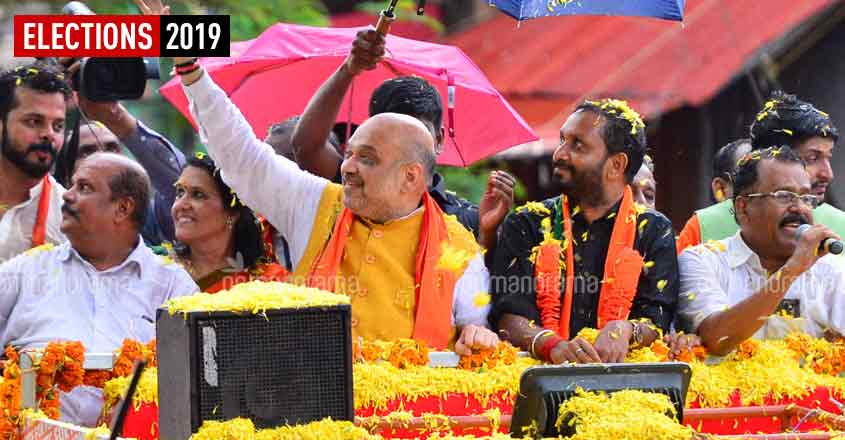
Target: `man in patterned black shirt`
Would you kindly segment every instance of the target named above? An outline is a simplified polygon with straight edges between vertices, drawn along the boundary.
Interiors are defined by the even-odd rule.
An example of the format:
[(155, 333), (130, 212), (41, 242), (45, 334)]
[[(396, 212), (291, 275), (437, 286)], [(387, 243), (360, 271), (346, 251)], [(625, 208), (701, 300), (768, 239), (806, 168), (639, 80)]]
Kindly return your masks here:
[[(629, 185), (642, 163), (645, 150), (645, 126), (639, 116), (621, 100), (584, 101), (560, 129), (561, 143), (554, 153), (555, 175), (561, 180), (564, 195), (519, 208), (504, 221), (498, 247), (491, 270), (491, 292), (494, 306), (489, 319), (503, 338), (543, 359), (553, 362), (621, 362), (631, 347), (647, 345), (658, 337), (657, 327), (668, 333), (675, 312), (679, 282), (673, 230), (670, 221), (663, 215), (633, 202)], [(577, 334), (587, 327), (602, 329), (593, 344)]]

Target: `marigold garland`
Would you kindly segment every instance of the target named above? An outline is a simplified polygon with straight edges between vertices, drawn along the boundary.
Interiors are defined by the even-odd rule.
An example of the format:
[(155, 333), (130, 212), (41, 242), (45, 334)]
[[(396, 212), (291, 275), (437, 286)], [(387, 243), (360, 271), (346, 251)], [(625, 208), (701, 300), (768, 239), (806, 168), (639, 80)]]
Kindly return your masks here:
[(18, 438), (18, 424), (21, 402), (21, 372), (19, 364), (19, 353), (11, 346), (6, 346), (5, 353), (6, 361), (4, 366), (3, 375), (3, 380), (0, 384), (0, 427), (0, 439), (9, 440)]
[(480, 371), (484, 369), (494, 368), (498, 365), (512, 365), (517, 359), (518, 349), (507, 342), (502, 341), (493, 349), (488, 349), (475, 351), (471, 356), (461, 356), (458, 367), (465, 370)]
[(85, 351), (81, 343), (77, 341), (71, 342), (50, 342), (43, 350), (43, 354), (38, 364), (36, 379), (36, 398), (39, 403), (39, 407), (50, 419), (58, 419), (60, 415), (59, 407), (60, 405), (58, 389), (65, 392), (69, 392), (74, 388), (82, 384), (85, 372), (83, 367)]
[(352, 348), (353, 354), (353, 360), (356, 362), (368, 362), (387, 361), (395, 367), (401, 369), (417, 366), (423, 366), (428, 365), (429, 359), (428, 355), (430, 350), (425, 342), (411, 339), (398, 339), (390, 342), (382, 341), (369, 341), (360, 339), (353, 342)]
[[(157, 367), (151, 367), (145, 369), (141, 375), (132, 402), (137, 410), (142, 404), (158, 404), (158, 390)], [(108, 413), (112, 407), (125, 397), (132, 376), (125, 376), (123, 377), (116, 377), (106, 382), (103, 388), (104, 404), (103, 412)]]

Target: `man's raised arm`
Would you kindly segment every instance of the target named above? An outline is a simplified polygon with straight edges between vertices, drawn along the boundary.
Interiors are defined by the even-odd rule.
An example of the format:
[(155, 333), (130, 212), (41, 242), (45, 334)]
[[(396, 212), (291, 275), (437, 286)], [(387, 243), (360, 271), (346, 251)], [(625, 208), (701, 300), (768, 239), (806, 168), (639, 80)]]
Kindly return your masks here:
[(347, 59), (318, 90), (309, 102), (294, 130), (291, 140), (298, 164), (305, 170), (328, 179), (336, 177), (342, 157), (335, 150), (327, 145), (327, 140), (336, 120), (345, 95), (355, 76), (366, 70), (374, 70), (384, 53), (385, 37), (371, 29), (358, 33), (352, 49)]
[[(203, 67), (182, 76), (183, 87), (190, 104), (191, 113), (197, 122), (201, 138), (225, 181), (249, 207), (265, 216), (289, 241), (292, 261), (297, 262), (303, 254), (322, 193), (329, 181), (300, 170), (296, 164), (274, 152), (273, 148), (257, 138), (245, 117), (203, 69)], [(191, 60), (176, 58), (175, 63), (185, 63)]]

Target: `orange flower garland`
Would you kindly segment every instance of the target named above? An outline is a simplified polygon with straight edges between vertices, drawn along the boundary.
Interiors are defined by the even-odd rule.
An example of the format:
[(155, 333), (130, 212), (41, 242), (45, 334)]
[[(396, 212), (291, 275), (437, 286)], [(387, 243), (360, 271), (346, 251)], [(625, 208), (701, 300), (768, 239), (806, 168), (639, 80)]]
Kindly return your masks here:
[(502, 340), (495, 349), (485, 350), (478, 351), (469, 356), (461, 356), (458, 367), (467, 370), (478, 370), (495, 368), (498, 364), (507, 365), (512, 365), (516, 360), (518, 352), (517, 348), (508, 343)]
[(739, 359), (749, 359), (757, 353), (759, 349), (759, 341), (751, 339), (748, 339), (739, 344), (739, 345), (736, 349), (735, 356)]
[(156, 342), (155, 338), (146, 345), (134, 340), (128, 339), (124, 340), (117, 359), (112, 370), (112, 377), (126, 377), (131, 375), (136, 360), (146, 360), (148, 368), (157, 366)]
[(387, 361), (397, 368), (403, 369), (415, 366), (424, 366), (428, 364), (429, 360), (429, 347), (424, 341), (420, 341), (409, 339), (399, 339), (391, 342), (381, 341), (353, 341), (352, 345), (354, 362), (375, 362), (380, 360)]
[(46, 346), (37, 370), (36, 383), (36, 398), (39, 403), (39, 407), (49, 418), (58, 419), (60, 415), (59, 410), (59, 395), (55, 387), (65, 392), (69, 392), (77, 386), (82, 384), (85, 372), (83, 367), (84, 359), (84, 348), (79, 341), (72, 342), (51, 342)]
[(17, 421), (21, 404), (21, 371), (19, 365), (19, 356), (16, 350), (9, 345), (5, 350), (6, 360), (3, 373), (3, 380), (0, 384), (0, 439), (4, 440), (17, 439), (18, 435)]

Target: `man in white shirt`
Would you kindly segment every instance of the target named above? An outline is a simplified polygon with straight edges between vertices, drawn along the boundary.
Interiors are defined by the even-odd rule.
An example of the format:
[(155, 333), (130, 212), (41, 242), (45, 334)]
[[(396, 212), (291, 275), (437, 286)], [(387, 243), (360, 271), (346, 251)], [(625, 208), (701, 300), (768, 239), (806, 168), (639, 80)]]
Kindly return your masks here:
[[(178, 264), (168, 263), (156, 256), (144, 244), (140, 232), (149, 203), (150, 191), (149, 178), (141, 166), (127, 158), (113, 153), (96, 153), (81, 162), (64, 197), (61, 228), (70, 241), (52, 248), (48, 245), (20, 255), (0, 265), (0, 345), (10, 344), (19, 349), (37, 348), (58, 340), (79, 340), (88, 352), (113, 352), (119, 348), (125, 337), (147, 342), (155, 337), (155, 311), (166, 299), (196, 293), (198, 288), (188, 274)], [(62, 420), (85, 426), (94, 426), (102, 408), (102, 397), (99, 389), (83, 386), (61, 396)]]
[[(258, 139), (241, 113), (201, 67), (181, 77), (201, 135), (223, 178), (252, 209), (262, 213), (289, 242), (294, 282), (325, 288), (352, 297), (352, 335), (372, 339), (417, 338), (440, 350), (453, 343), (456, 351), (467, 353), (473, 348), (493, 347), (499, 340), (493, 332), (485, 328), (489, 299), (487, 294), (489, 278), (482, 256), (471, 234), (452, 217), (446, 216), (426, 196), (434, 162), (434, 139), (423, 123), (412, 117), (390, 113), (376, 116), (362, 124), (350, 141), (341, 170), (344, 183), (342, 187), (301, 170), (295, 163), (275, 153), (272, 147)], [(448, 225), (448, 238), (437, 232), (437, 240), (427, 241), (424, 233), (437, 224)], [(435, 253), (456, 255), (452, 263), (441, 265)], [(188, 59), (175, 59), (176, 64), (192, 62)], [(459, 248), (456, 252), (448, 252), (447, 245)]]
[(71, 92), (61, 73), (46, 66), (38, 65), (27, 65), (0, 74), (0, 116), (2, 120), (0, 140), (2, 151), (0, 158), (0, 263), (32, 247), (47, 243), (59, 244), (65, 240), (59, 229), (61, 200), (64, 189), (48, 173), (64, 140), (64, 129), (66, 105)]
[(824, 225), (815, 224), (798, 236), (799, 225), (813, 223), (813, 209), (821, 200), (811, 192), (811, 184), (803, 162), (789, 146), (753, 151), (741, 159), (734, 177), (735, 215), (741, 230), (735, 235), (719, 242), (706, 243), (686, 250), (679, 257), (681, 285), (679, 323), (688, 331), (697, 333), (710, 352), (721, 355), (727, 353), (747, 338), (778, 338), (793, 330), (802, 330), (818, 338), (831, 333), (845, 335), (845, 264), (840, 256), (828, 255), (819, 245), (825, 238), (840, 238)]

